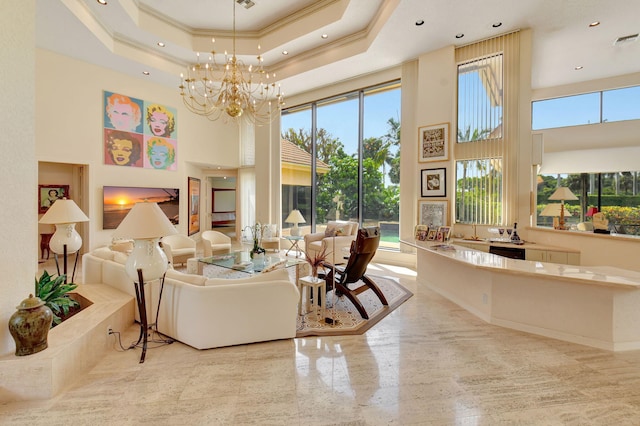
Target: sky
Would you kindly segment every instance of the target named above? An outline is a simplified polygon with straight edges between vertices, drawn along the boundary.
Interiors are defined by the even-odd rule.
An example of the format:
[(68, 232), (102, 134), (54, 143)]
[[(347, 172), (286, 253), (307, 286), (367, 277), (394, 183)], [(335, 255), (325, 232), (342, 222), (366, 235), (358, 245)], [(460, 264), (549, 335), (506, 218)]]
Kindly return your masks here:
[[(358, 102), (357, 98), (318, 107), (318, 128), (324, 128), (334, 137), (338, 138), (344, 145), (346, 153), (355, 153), (357, 149), (358, 123)], [(365, 96), (364, 129), (364, 138), (384, 136), (389, 130), (388, 119), (393, 118), (400, 122), (400, 99), (401, 91), (398, 89)], [(286, 132), (290, 127), (297, 131), (301, 128), (311, 130), (311, 110), (305, 110), (297, 113), (283, 115), (281, 121), (282, 132)]]

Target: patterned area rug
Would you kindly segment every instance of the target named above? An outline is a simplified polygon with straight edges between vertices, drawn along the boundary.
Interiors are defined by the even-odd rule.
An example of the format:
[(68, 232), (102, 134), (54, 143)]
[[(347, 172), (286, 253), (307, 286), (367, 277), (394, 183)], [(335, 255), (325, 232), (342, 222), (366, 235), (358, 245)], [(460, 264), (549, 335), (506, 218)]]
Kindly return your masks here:
[[(324, 318), (312, 309), (309, 313), (298, 317), (296, 337), (344, 335), (353, 334), (361, 334), (368, 330), (407, 300), (414, 294), (405, 288), (394, 278), (368, 275), (378, 286), (387, 299), (389, 305), (385, 307), (371, 290), (367, 290), (359, 294), (358, 297), (369, 316), (368, 320), (363, 319), (351, 301), (345, 297), (335, 297), (333, 291), (327, 292), (327, 307)], [(363, 283), (355, 283), (349, 287), (354, 288)]]
[[(407, 300), (413, 295), (410, 291), (403, 287), (396, 278), (368, 275), (378, 286), (387, 299), (389, 305), (385, 307), (370, 289), (357, 295), (369, 316), (368, 320), (363, 319), (353, 304), (345, 297), (336, 297), (333, 291), (327, 292), (327, 308), (323, 319), (319, 311), (312, 310), (298, 317), (296, 337), (361, 334), (372, 327)], [(246, 273), (210, 265), (206, 265), (202, 274), (208, 277), (239, 278), (247, 277)], [(291, 281), (295, 282), (295, 268), (288, 268)], [(355, 288), (363, 283), (350, 284), (350, 288)]]

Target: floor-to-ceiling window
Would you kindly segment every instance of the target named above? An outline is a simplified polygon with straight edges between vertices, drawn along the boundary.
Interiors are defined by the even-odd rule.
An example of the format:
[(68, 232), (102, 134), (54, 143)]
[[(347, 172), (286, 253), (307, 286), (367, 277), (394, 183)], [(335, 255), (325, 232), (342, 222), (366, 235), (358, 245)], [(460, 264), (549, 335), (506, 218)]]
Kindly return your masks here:
[[(382, 246), (398, 247), (399, 207), (400, 82), (391, 83), (356, 91), (285, 110), (282, 115), (282, 202), (283, 220), (292, 209), (299, 209), (304, 217), (309, 231), (323, 229), (327, 222), (333, 220), (350, 220), (359, 222), (361, 226), (381, 226)], [(290, 225), (283, 221), (284, 235)]]

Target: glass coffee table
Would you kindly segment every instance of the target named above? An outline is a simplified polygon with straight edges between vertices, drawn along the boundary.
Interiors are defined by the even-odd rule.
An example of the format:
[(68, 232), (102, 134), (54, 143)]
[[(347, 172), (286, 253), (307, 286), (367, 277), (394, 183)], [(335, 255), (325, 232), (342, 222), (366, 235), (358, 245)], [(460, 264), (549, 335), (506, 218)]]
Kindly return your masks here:
[(256, 256), (252, 259), (248, 251), (236, 251), (228, 253), (198, 259), (198, 274), (202, 276), (205, 265), (212, 265), (250, 274), (260, 273), (266, 268), (281, 262), (284, 268), (296, 266), (296, 283), (299, 277), (300, 266), (308, 263), (304, 260), (296, 258), (284, 257), (277, 255), (269, 255), (265, 254)]

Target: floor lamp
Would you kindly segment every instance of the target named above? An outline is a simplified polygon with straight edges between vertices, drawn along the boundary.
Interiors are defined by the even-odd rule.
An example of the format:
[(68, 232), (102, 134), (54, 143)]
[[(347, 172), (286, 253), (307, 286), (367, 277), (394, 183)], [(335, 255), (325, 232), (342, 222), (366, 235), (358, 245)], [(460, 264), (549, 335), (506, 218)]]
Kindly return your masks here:
[(50, 250), (55, 254), (56, 266), (60, 276), (57, 254), (63, 254), (63, 272), (65, 276), (65, 283), (67, 283), (67, 255), (76, 253), (76, 256), (71, 281), (73, 283), (78, 257), (78, 252), (82, 245), (82, 239), (75, 227), (76, 223), (89, 221), (89, 219), (73, 200), (65, 199), (57, 199), (38, 222), (44, 224), (55, 224), (56, 230), (49, 243)]
[[(162, 279), (158, 301), (158, 313), (161, 300), (164, 281), (164, 275), (167, 269), (168, 263), (167, 257), (159, 245), (159, 238), (178, 233), (158, 204), (145, 202), (135, 204), (113, 234), (113, 238), (129, 238), (134, 240), (134, 247), (132, 252), (129, 256), (125, 268), (127, 274), (134, 282), (137, 303), (140, 320), (140, 334), (137, 342), (131, 345), (130, 349), (136, 347), (142, 342), (142, 354), (139, 362), (144, 363), (148, 341), (149, 328), (153, 326), (148, 324), (145, 291), (145, 283), (158, 279)], [(157, 332), (157, 313), (155, 323)], [(170, 341), (164, 341), (161, 343), (170, 343)]]

